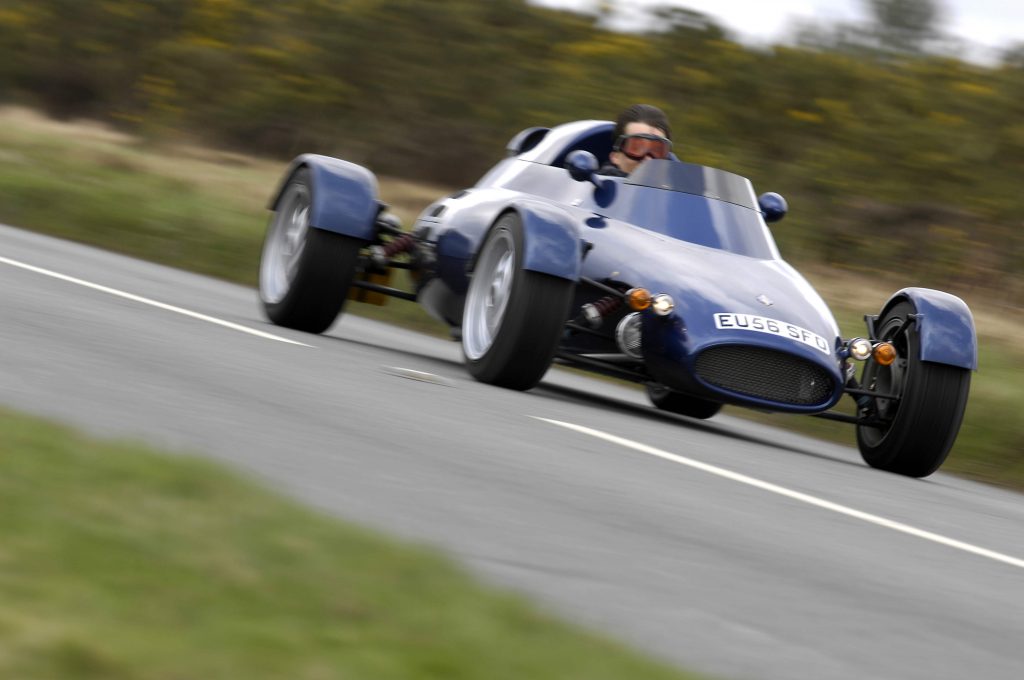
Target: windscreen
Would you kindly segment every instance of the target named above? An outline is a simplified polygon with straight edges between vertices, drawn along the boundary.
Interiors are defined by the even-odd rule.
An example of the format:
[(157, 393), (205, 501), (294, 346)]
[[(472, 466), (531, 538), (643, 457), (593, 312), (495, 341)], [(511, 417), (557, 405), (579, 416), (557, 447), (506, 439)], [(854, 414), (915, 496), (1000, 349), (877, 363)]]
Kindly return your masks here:
[(745, 177), (713, 168), (670, 160), (648, 159), (618, 185), (615, 198), (608, 207), (608, 216), (684, 241), (761, 259), (770, 259), (778, 256), (771, 234), (763, 220), (751, 183)]
[(619, 186), (615, 202), (606, 209), (606, 216), (684, 241), (760, 259), (772, 259), (778, 257), (771, 234), (758, 211), (735, 203), (697, 194), (629, 184), (628, 181)]
[(650, 187), (691, 194), (728, 202), (755, 210), (759, 210), (756, 198), (749, 180), (736, 174), (700, 165), (668, 160), (651, 159), (642, 164), (627, 177), (624, 184)]

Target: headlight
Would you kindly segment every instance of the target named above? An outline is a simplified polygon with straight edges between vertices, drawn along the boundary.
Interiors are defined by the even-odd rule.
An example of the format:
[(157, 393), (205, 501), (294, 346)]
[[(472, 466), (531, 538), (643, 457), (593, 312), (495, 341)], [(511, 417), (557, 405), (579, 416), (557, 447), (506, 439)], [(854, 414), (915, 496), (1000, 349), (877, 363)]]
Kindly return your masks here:
[(669, 314), (673, 311), (675, 306), (674, 301), (670, 295), (666, 294), (658, 294), (653, 296), (651, 306), (653, 312), (660, 316), (665, 316)]
[(633, 312), (625, 316), (619, 323), (616, 328), (616, 340), (619, 347), (622, 352), (632, 358), (637, 359), (642, 359), (641, 316), (639, 312)]
[(863, 361), (871, 356), (873, 348), (869, 340), (862, 338), (855, 338), (849, 341), (848, 346), (849, 352), (851, 357), (859, 361)]

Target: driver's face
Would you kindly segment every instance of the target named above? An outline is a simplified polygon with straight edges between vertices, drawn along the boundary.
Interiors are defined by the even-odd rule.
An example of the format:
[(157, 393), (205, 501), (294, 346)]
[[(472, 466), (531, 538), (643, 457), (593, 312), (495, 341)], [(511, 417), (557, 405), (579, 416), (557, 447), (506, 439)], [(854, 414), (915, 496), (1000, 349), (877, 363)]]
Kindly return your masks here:
[[(631, 159), (624, 154), (618, 151), (613, 151), (610, 156), (610, 161), (621, 170), (627, 173), (633, 172), (645, 159), (635, 160)], [(641, 134), (652, 134), (664, 137), (666, 135), (665, 131), (660, 128), (641, 122), (630, 122), (625, 127), (624, 134), (628, 135)]]

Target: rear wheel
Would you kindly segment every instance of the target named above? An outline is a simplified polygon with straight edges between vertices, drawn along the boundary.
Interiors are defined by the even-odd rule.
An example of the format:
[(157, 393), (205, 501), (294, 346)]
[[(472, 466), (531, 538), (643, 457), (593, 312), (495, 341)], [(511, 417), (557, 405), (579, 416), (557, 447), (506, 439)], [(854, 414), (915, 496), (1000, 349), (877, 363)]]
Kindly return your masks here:
[(550, 366), (566, 321), (575, 282), (523, 268), (524, 237), (521, 219), (514, 213), (507, 213), (495, 223), (481, 248), (466, 297), (461, 337), (463, 351), (470, 374), (479, 381), (513, 389), (526, 390), (536, 385)]
[(922, 361), (920, 357), (920, 336), (913, 315), (916, 311), (910, 302), (900, 302), (887, 312), (876, 324), (878, 339), (890, 341), (897, 349), (897, 360), (887, 368), (869, 359), (861, 382), (865, 388), (895, 398), (874, 398), (872, 407), (861, 415), (875, 420), (875, 425), (857, 425), (857, 441), (863, 459), (873, 467), (913, 477), (924, 477), (937, 470), (947, 457), (958, 433), (967, 401), (971, 372), (964, 368)]
[(654, 406), (661, 410), (698, 419), (707, 419), (717, 414), (722, 409), (722, 404), (711, 401), (689, 396), (672, 390), (660, 384), (648, 383), (645, 387), (649, 399)]
[(262, 305), (269, 320), (278, 325), (314, 333), (325, 332), (342, 310), (355, 274), (363, 241), (312, 227), (309, 222), (312, 193), (307, 170), (300, 170), (288, 181), (269, 225), (261, 256), (259, 289)]

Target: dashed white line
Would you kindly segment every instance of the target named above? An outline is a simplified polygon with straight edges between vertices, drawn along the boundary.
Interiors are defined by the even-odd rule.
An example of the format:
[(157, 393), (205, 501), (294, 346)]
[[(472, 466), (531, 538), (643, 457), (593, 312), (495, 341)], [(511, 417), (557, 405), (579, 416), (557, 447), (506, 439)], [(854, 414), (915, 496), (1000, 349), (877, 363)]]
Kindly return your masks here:
[(85, 287), (119, 297), (217, 325), (254, 336), (285, 343), (307, 347), (313, 346), (209, 316), (133, 294), (73, 277), (49, 270), (0, 256), (0, 262), (29, 271)]
[(383, 366), (382, 369), (387, 374), (412, 380), (434, 384), (449, 387), (455, 387), (454, 381), (435, 374), (408, 368), (393, 366)]
[(819, 498), (712, 465), (678, 455), (647, 445), (594, 429), (566, 422), (533, 416), (539, 420), (629, 448), (650, 455), (677, 463), (718, 476), (850, 517), (939, 544), (1024, 569), (1024, 560), (954, 539)]

